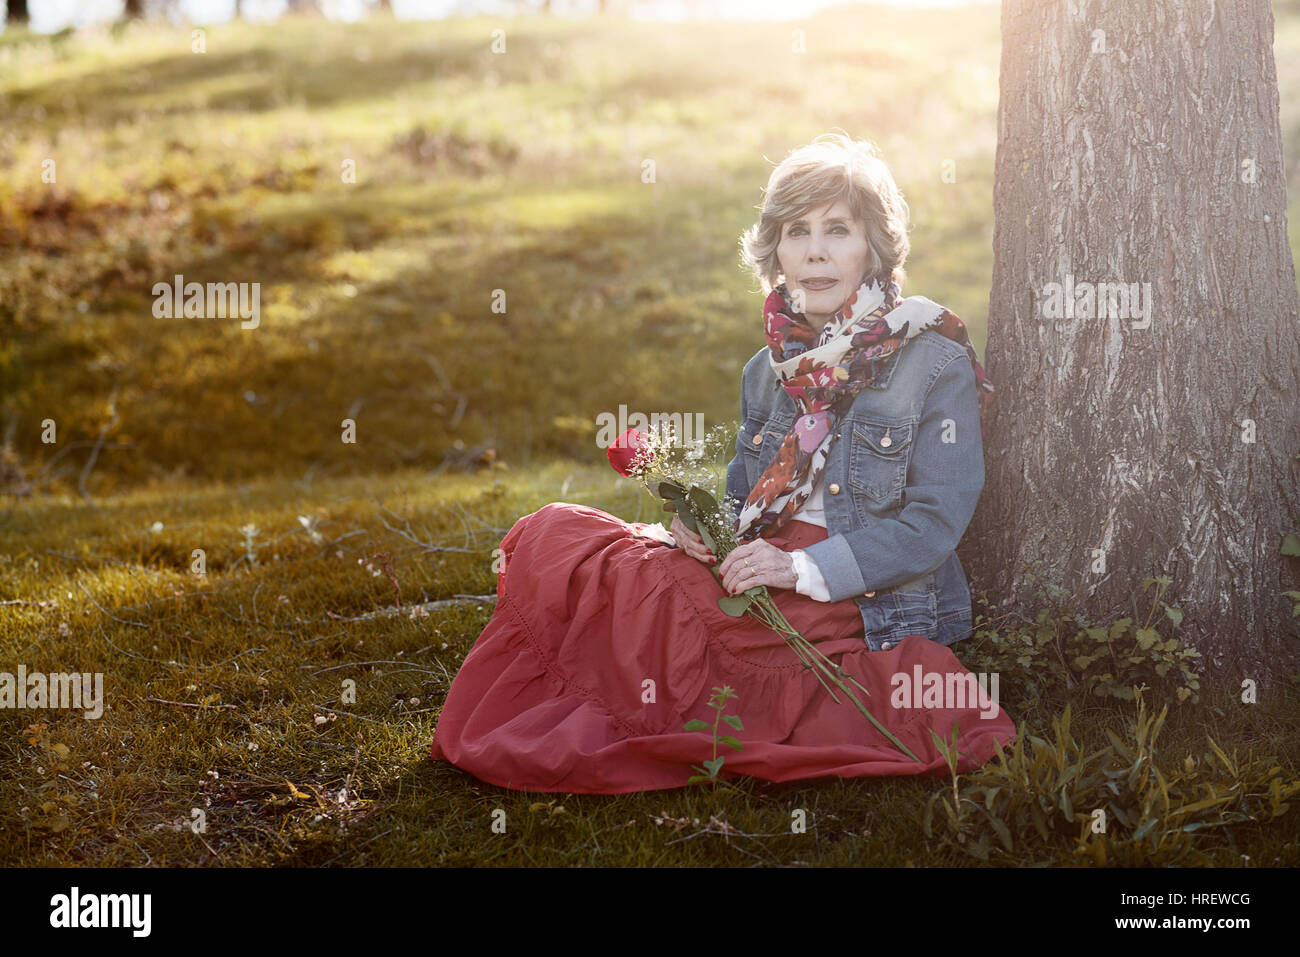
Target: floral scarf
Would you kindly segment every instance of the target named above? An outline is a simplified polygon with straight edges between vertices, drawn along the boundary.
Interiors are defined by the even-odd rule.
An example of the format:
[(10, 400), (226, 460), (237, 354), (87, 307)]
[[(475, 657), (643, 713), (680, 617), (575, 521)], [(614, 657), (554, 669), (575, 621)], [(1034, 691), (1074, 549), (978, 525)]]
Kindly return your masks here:
[(793, 305), (784, 282), (770, 293), (764, 304), (765, 329), (772, 369), (799, 412), (771, 464), (757, 480), (740, 512), (737, 527), (739, 540), (745, 541), (774, 532), (804, 504), (824, 470), (838, 420), (859, 393), (889, 366), (887, 360), (923, 331), (934, 330), (965, 347), (976, 375), (982, 436), (985, 432), (986, 413), (995, 392), (978, 360), (962, 320), (942, 306), (918, 295), (899, 300), (899, 286), (892, 281), (885, 291), (875, 279), (864, 281), (819, 331)]

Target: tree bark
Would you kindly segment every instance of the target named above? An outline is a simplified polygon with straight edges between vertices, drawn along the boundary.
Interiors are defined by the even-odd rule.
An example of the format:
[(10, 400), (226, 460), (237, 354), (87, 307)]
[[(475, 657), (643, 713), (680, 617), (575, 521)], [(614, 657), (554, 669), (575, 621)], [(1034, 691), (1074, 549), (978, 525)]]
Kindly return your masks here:
[[(999, 127), (995, 174), (994, 274), (990, 298), (987, 370), (997, 390), (986, 446), (986, 488), (962, 547), (963, 564), (995, 610), (1033, 615), (1042, 602), (1025, 566), (1079, 597), (1074, 607), (1096, 621), (1132, 615), (1142, 624), (1155, 596), (1143, 580), (1164, 575), (1173, 579), (1163, 601), (1185, 613), (1173, 635), (1201, 650), (1210, 671), (1260, 679), (1272, 668), (1294, 669), (1298, 644), (1286, 590), (1300, 589), (1297, 560), (1278, 555), (1284, 535), (1300, 530), (1300, 333), (1295, 272), (1289, 246), (1271, 13), (1267, 0), (1154, 0), (1146, 2), (1003, 0)], [(1132, 282), (1150, 290), (1150, 318), (1090, 317), (1079, 283)], [(1074, 282), (1074, 315), (1052, 319), (1053, 286)], [(1156, 606), (1164, 634), (1173, 625)]]
[(7, 7), (7, 18), (8, 22), (15, 23), (20, 22), (24, 23), (29, 22), (28, 0), (8, 0)]

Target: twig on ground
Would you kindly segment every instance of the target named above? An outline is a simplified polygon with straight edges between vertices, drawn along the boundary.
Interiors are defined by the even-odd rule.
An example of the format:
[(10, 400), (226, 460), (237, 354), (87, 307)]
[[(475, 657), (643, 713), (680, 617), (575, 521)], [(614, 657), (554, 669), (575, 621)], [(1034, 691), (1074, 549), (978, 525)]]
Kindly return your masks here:
[(148, 624), (124, 619), (118, 617), (114, 615), (97, 602), (80, 581), (77, 581), (78, 586), (92, 603), (104, 614), (108, 617), (120, 623), (126, 624), (141, 628), (149, 628)]
[[(355, 662), (351, 662), (320, 669), (312, 673), (312, 676), (349, 667), (357, 667), (378, 664), (396, 664), (409, 665), (411, 662), (404, 660), (370, 660), (372, 661)], [(417, 670), (425, 670), (423, 669), (414, 669)]]
[(341, 711), (318, 705), (316, 707), (320, 710), (335, 714), (343, 715), (369, 722), (387, 726), (387, 722), (382, 721), (349, 711)]
[(450, 552), (475, 554), (482, 550), (478, 548), (449, 546), (439, 545), (424, 541), (419, 538), (411, 527), (409, 520), (400, 517), (376, 501), (379, 511), (393, 517), (394, 519), (402, 522), (403, 527), (399, 528), (392, 526), (381, 513), (380, 519), (385, 528), (407, 541), (417, 546), (426, 553)]
[(458, 594), (452, 598), (405, 606), (401, 609), (391, 606), (364, 613), (359, 616), (346, 618), (340, 617), (326, 617), (322, 622), (336, 621), (345, 622), (355, 622), (399, 615), (409, 615), (414, 611), (420, 610), (429, 611), (441, 607), (461, 604), (467, 601), (473, 601), (483, 604), (494, 603), (497, 599), (497, 595), (472, 595)]
[(152, 697), (147, 697), (142, 700), (150, 702), (179, 707), (200, 710), (237, 710), (237, 706), (233, 704), (204, 704), (174, 701)]

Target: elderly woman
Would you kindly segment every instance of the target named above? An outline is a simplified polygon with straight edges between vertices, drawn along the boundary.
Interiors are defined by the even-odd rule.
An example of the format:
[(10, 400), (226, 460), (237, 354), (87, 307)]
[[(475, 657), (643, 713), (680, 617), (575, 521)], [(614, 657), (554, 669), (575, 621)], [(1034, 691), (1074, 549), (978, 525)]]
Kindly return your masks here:
[[(731, 553), (719, 568), (725, 585), (735, 593), (757, 585), (790, 589), (826, 603), (853, 599), (861, 613), (868, 647), (887, 651), (910, 634), (949, 644), (971, 633), (970, 592), (955, 549), (972, 516), (984, 482), (981, 410), (993, 394), (960, 319), (924, 297), (897, 298), (909, 244), (906, 232), (908, 207), (884, 164), (867, 147), (831, 133), (791, 157), (772, 175), (759, 224), (743, 237), (743, 258), (769, 293), (763, 310), (767, 342), (749, 361), (742, 376), (741, 427), (727, 477), (727, 494), (746, 504), (739, 514), (742, 538), (754, 538)], [(805, 548), (783, 550), (756, 536), (793, 521), (824, 529), (829, 537)], [(712, 564), (715, 559), (677, 517), (671, 527), (675, 540), (693, 557)]]
[[(869, 145), (830, 133), (793, 152), (771, 174), (759, 222), (742, 237), (743, 260), (764, 286), (763, 326), (766, 343), (746, 364), (741, 382), (741, 423), (727, 477), (741, 543), (718, 567), (722, 590), (710, 569), (716, 557), (675, 517), (671, 543), (643, 523), (629, 523), (594, 507), (556, 501), (518, 520), (502, 542), (497, 611), (463, 662), (440, 713), (432, 753), (493, 784), (528, 791), (610, 793), (680, 787), (715, 747), (710, 734), (682, 729), (692, 719), (707, 718), (714, 687), (732, 688), (727, 713), (740, 716), (742, 750), (725, 749), (724, 776), (743, 774), (770, 780), (917, 773), (946, 767), (930, 730), (946, 740), (957, 725), (962, 769), (979, 765), (1016, 734), (997, 703), (922, 697), (926, 677), (972, 678), (946, 647), (971, 629), (970, 596), (955, 548), (972, 515), (983, 484), (981, 413), (993, 394), (959, 318), (925, 297), (900, 298), (908, 208), (890, 174)], [(905, 755), (847, 702), (834, 700), (779, 635), (752, 617), (730, 617), (717, 606), (718, 598), (764, 584), (790, 624), (867, 690), (870, 711), (919, 761)]]

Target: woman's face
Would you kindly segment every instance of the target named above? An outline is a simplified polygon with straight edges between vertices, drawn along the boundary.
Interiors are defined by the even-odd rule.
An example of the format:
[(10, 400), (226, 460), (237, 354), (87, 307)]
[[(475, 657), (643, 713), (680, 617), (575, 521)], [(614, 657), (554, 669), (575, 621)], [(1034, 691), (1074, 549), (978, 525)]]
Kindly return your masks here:
[(854, 219), (846, 202), (841, 201), (782, 224), (782, 234), (777, 249), (778, 260), (792, 298), (804, 295), (804, 314), (813, 325), (824, 324), (830, 317), (860, 285), (870, 264), (870, 253), (863, 226)]

